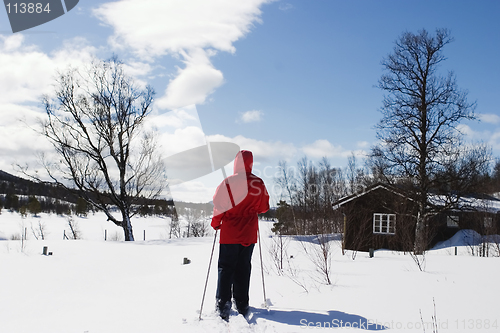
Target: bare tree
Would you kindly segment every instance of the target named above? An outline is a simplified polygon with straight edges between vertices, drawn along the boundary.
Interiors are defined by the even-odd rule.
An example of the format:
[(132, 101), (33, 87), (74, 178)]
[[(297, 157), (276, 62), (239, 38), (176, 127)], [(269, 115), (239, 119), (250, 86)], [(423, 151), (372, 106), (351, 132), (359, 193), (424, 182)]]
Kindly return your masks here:
[[(78, 194), (94, 207), (104, 212), (110, 221), (123, 228), (126, 241), (134, 241), (131, 218), (140, 208), (139, 200), (156, 198), (165, 188), (164, 169), (161, 157), (157, 152), (157, 147), (154, 135), (143, 130), (143, 124), (152, 107), (154, 92), (150, 86), (139, 88), (131, 77), (125, 75), (123, 63), (115, 58), (105, 61), (94, 60), (86, 69), (70, 69), (58, 74), (54, 99), (47, 96), (43, 98), (47, 117), (42, 125), (42, 133), (52, 144), (59, 157), (57, 161), (42, 161), (51, 178), (60, 185), (67, 187), (76, 187)], [(115, 206), (120, 213), (119, 219), (111, 213)]]
[(169, 225), (169, 239), (173, 238), (171, 237), (180, 238), (181, 236), (181, 231), (179, 219), (176, 215), (171, 217)]
[(492, 185), (490, 191), (492, 193), (494, 193), (498, 195), (496, 196), (500, 195), (500, 159), (497, 159), (493, 168), (492, 177), (491, 175)]
[(273, 228), (270, 230), (276, 235), (271, 237), (272, 242), (270, 247), (269, 252), (274, 263), (277, 269), (279, 275), (282, 275), (284, 267), (284, 261), (287, 256), (288, 239), (284, 235), (291, 234), (291, 230), (294, 230), (292, 222), (292, 210), (290, 205), (284, 200), (280, 200), (277, 204), (277, 212), (276, 210), (277, 221), (273, 224)]
[(292, 218), (292, 225), (294, 229), (295, 233), (298, 233), (298, 228), (294, 209), (296, 188), (295, 181), (295, 173), (288, 168), (286, 161), (281, 160), (278, 165), (279, 171), (279, 176), (275, 177), (275, 182), (280, 186), (281, 190), (281, 198), (288, 199), (289, 203), (288, 208), (289, 206)]
[(297, 166), (296, 187), (297, 188), (296, 195), (297, 208), (299, 215), (297, 220), (298, 224), (297, 233), (303, 235), (309, 234), (308, 225), (308, 220), (311, 220), (313, 218), (308, 210), (309, 210), (310, 196), (311, 189), (309, 181), (310, 179), (311, 166), (311, 162), (305, 156), (297, 162)]
[[(467, 102), (467, 92), (458, 89), (454, 73), (450, 71), (446, 76), (439, 75), (438, 68), (445, 59), (442, 49), (453, 40), (446, 29), (437, 29), (434, 37), (425, 30), (421, 30), (416, 34), (404, 32), (395, 43), (393, 53), (383, 60), (382, 64), (386, 71), (379, 80), (379, 88), (386, 92), (381, 111), (383, 116), (377, 127), (377, 134), (382, 143), (373, 149), (372, 153), (377, 160), (385, 163), (384, 168), (397, 177), (403, 177), (412, 181), (410, 190), (419, 207), (415, 232), (415, 253), (421, 253), (427, 245), (425, 236), (429, 217), (434, 214), (437, 207), (432, 205), (429, 199), (430, 191), (439, 187), (439, 175), (452, 165), (458, 155), (463, 155), (464, 145), (461, 140), (462, 136), (457, 126), (463, 120), (475, 119), (474, 110), (476, 104)], [(458, 202), (456, 194), (453, 201), (450, 195), (449, 204)], [(439, 206), (439, 209), (445, 209), (450, 207)]]
[(320, 197), (319, 211), (320, 221), (320, 232), (323, 233), (339, 232), (338, 227), (335, 223), (335, 214), (332, 208), (332, 204), (336, 201), (337, 197), (336, 193), (334, 192), (335, 180), (338, 173), (336, 169), (331, 167), (330, 163), (326, 157), (323, 157), (319, 165), (320, 173), (319, 171)]
[(350, 194), (354, 194), (359, 192), (363, 190), (365, 176), (363, 170), (357, 166), (357, 160), (355, 154), (352, 152), (348, 159), (348, 163), (346, 171)]

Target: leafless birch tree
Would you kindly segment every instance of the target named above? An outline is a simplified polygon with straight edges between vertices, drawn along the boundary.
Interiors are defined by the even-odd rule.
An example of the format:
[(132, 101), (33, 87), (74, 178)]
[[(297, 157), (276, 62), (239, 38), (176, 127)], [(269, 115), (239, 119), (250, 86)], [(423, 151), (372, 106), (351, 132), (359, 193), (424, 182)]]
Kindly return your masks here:
[[(165, 184), (163, 163), (158, 153), (154, 135), (144, 131), (143, 124), (152, 107), (154, 92), (150, 86), (139, 88), (131, 77), (126, 75), (123, 64), (115, 58), (105, 61), (94, 60), (86, 69), (69, 69), (58, 74), (55, 90), (55, 98), (44, 96), (43, 101), (46, 112), (46, 119), (42, 125), (42, 133), (52, 144), (58, 156), (58, 160), (44, 162), (45, 167), (52, 179), (62, 186), (74, 188), (89, 204), (105, 213), (110, 221), (123, 228), (126, 241), (134, 241), (131, 218), (140, 208), (140, 200), (155, 198), (163, 191)], [(116, 217), (111, 211), (116, 207), (121, 217)]]
[[(474, 110), (476, 105), (467, 101), (467, 92), (459, 89), (453, 71), (441, 76), (437, 69), (446, 60), (442, 49), (453, 40), (447, 29), (437, 29), (435, 35), (430, 34), (424, 29), (415, 34), (406, 31), (396, 40), (393, 52), (382, 61), (385, 71), (379, 82), (379, 88), (386, 93), (381, 110), (383, 116), (377, 127), (381, 144), (373, 149), (374, 160), (383, 161), (385, 169), (399, 177), (411, 180), (410, 190), (419, 207), (415, 232), (415, 253), (421, 253), (426, 247), (426, 235), (428, 219), (436, 211), (428, 197), (432, 190), (439, 189), (443, 174), (451, 176), (446, 170), (456, 170), (462, 172), (470, 171), (467, 165), (470, 161), (466, 159), (461, 162), (466, 168), (453, 166), (459, 156), (464, 156), (465, 147), (458, 126), (461, 121), (475, 119)], [(451, 195), (448, 200), (453, 204)]]

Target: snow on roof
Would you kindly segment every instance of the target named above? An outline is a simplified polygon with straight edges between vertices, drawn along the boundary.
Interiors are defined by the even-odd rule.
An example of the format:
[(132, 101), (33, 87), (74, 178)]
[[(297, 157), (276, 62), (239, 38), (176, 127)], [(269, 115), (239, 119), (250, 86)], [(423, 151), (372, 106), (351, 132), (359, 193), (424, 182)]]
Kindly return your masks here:
[[(471, 195), (458, 198), (456, 203), (454, 206), (462, 210), (479, 211), (492, 213), (496, 213), (500, 212), (500, 200), (492, 196)], [(339, 199), (338, 201), (332, 204), (332, 208), (335, 210), (347, 203), (378, 189), (382, 188), (397, 195), (410, 199), (412, 198), (407, 197), (395, 187), (381, 183), (377, 183), (365, 189), (361, 192)], [(437, 206), (445, 206), (450, 203), (450, 199), (454, 201), (454, 198), (443, 195), (429, 195), (429, 201), (430, 203)]]
[[(461, 210), (481, 211), (483, 212), (496, 213), (500, 212), (500, 200), (492, 197), (484, 198), (480, 198), (472, 196), (465, 196), (459, 198), (455, 206)], [(449, 200), (448, 196), (440, 195), (429, 195), (429, 200), (432, 204), (437, 205), (445, 205)]]

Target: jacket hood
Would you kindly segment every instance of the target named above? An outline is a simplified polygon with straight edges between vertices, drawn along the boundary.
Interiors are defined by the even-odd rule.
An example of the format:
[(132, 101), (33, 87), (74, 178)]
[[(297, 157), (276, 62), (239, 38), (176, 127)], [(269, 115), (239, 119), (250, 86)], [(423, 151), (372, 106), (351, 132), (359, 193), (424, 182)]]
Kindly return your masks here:
[(251, 151), (244, 150), (240, 150), (242, 151), (238, 152), (235, 158), (234, 163), (234, 174), (244, 172), (248, 173), (252, 172), (253, 162), (253, 155)]

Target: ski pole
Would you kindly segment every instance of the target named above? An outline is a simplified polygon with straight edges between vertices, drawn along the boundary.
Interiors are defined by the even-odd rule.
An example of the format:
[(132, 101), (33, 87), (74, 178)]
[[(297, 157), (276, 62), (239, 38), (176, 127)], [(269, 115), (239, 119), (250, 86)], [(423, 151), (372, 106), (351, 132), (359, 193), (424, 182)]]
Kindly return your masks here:
[(201, 303), (199, 318), (200, 321), (201, 319), (203, 306), (206, 292), (209, 276), (210, 269), (212, 260), (218, 231), (218, 229), (216, 229), (214, 237), (213, 245), (212, 247), (211, 254), (208, 267), (207, 276), (206, 278), (204, 290)]
[(264, 305), (267, 309), (268, 308), (266, 295), (265, 286), (264, 275), (263, 266), (262, 253), (261, 242), (260, 233), (260, 229), (259, 227), (258, 234), (259, 250), (261, 266), (261, 271), (263, 290), (264, 301)]

